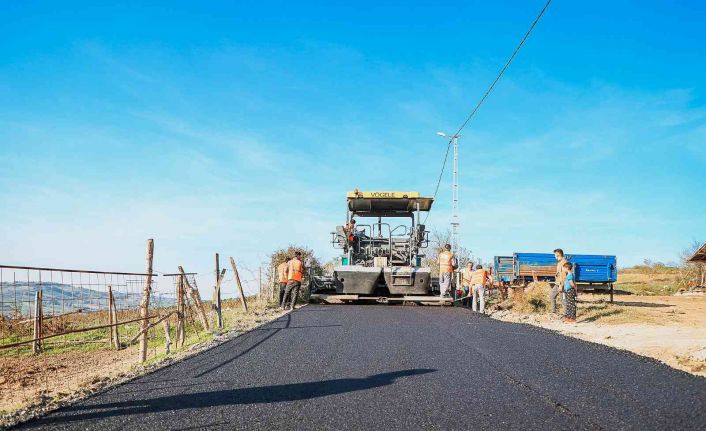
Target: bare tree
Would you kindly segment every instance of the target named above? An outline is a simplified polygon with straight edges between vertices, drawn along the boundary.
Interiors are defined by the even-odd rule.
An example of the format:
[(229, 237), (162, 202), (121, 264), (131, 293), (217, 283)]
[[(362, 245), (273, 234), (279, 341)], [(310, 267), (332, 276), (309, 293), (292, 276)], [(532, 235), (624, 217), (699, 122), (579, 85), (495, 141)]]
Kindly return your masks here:
[[(278, 265), (286, 261), (288, 257), (293, 257), (296, 251), (301, 252), (303, 261), (307, 269), (311, 268), (314, 275), (323, 275), (324, 272), (324, 268), (319, 258), (316, 257), (313, 250), (303, 246), (291, 245), (286, 248), (282, 248), (274, 251), (270, 256), (270, 264), (266, 272), (267, 280), (274, 280), (273, 273), (276, 269)], [(302, 286), (308, 285), (308, 271), (306, 271), (304, 275)], [(304, 287), (300, 292), (300, 296), (305, 297)]]
[(688, 288), (690, 282), (703, 285), (706, 284), (706, 265), (689, 262), (688, 259), (702, 246), (703, 242), (695, 240), (681, 252), (680, 256), (682, 263), (680, 270), (680, 287)]
[(325, 274), (329, 274), (329, 275), (333, 273), (335, 267), (340, 265), (341, 263), (339, 258), (333, 258), (326, 262), (323, 266), (323, 271)]
[[(445, 245), (451, 243), (451, 231), (448, 229), (444, 231), (435, 230), (430, 233), (430, 244), (426, 251), (426, 255), (422, 262), (423, 266), (431, 267), (432, 276), (438, 276), (439, 267), (438, 260), (438, 256), (441, 251), (443, 251)], [(464, 247), (459, 247), (456, 256), (460, 268), (462, 268), (469, 262), (475, 262), (475, 259), (472, 253), (472, 251)]]

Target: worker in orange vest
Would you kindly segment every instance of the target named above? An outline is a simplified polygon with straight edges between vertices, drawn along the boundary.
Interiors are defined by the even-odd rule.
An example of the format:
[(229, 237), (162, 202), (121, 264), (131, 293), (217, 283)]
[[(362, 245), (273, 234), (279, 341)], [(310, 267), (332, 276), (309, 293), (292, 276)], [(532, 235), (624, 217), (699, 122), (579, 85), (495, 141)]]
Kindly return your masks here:
[[(472, 311), (479, 311), (484, 314), (485, 306), (485, 290), (486, 284), (491, 280), (488, 271), (480, 264), (478, 264), (475, 271), (473, 271), (471, 279), (472, 299)], [(478, 310), (478, 304), (480, 309)]]
[(298, 296), (304, 271), (304, 265), (301, 259), (301, 252), (297, 251), (292, 259), (287, 263), (287, 277), (288, 279), (281, 305), (281, 309), (287, 309), (288, 307), (293, 310), (295, 308), (296, 300)]
[(344, 228), (344, 232), (345, 232), (347, 236), (347, 240), (349, 244), (352, 244), (354, 239), (355, 230), (355, 226), (356, 220), (352, 219), (348, 222), (347, 222)]
[(291, 257), (287, 257), (286, 260), (277, 267), (277, 273), (279, 285), (279, 303), (281, 304), (282, 300), (284, 296), (285, 289), (288, 281), (288, 263), (291, 259)]
[(345, 228), (344, 226), (344, 231), (346, 235), (346, 240), (347, 246), (352, 247), (355, 253), (359, 251), (359, 240), (358, 233), (355, 226), (356, 222), (355, 219), (350, 219), (350, 221), (346, 223)]
[(452, 277), (454, 269), (454, 256), (451, 250), (451, 245), (446, 244), (443, 251), (438, 255), (439, 265), (439, 274), (440, 294), (441, 298), (448, 294), (451, 286)]

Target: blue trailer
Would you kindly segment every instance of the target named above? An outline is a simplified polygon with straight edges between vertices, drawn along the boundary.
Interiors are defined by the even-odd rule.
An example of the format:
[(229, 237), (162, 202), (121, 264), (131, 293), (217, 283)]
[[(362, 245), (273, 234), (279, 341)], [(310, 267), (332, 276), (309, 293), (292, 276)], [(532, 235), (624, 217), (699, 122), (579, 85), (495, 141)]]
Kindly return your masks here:
[[(556, 271), (556, 259), (552, 253), (515, 253), (511, 256), (496, 256), (494, 260), (494, 273), (497, 279), (507, 284), (520, 285), (525, 285), (536, 279), (541, 281), (554, 282)], [(610, 290), (611, 303), (613, 299), (613, 285), (617, 280), (617, 260), (615, 255), (600, 255), (566, 254), (567, 260), (575, 265), (573, 269), (577, 285), (582, 290)]]

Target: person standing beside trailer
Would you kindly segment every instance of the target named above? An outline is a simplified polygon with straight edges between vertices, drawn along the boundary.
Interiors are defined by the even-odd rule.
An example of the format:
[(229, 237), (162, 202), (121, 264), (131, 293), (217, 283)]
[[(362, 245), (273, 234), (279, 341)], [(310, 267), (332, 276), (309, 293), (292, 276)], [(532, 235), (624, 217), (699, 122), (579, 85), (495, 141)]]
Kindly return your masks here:
[[(485, 286), (489, 278), (487, 270), (483, 269), (482, 265), (478, 264), (472, 274), (471, 284), (472, 286), (472, 311), (479, 311), (484, 314), (485, 303), (484, 298)], [(478, 304), (480, 309), (478, 310)]]
[(567, 263), (563, 250), (559, 248), (554, 250), (554, 254), (557, 261), (556, 271), (555, 278), (555, 282), (550, 292), (550, 299), (551, 309), (552, 313), (557, 313), (557, 297), (562, 291), (566, 274), (564, 265)]
[(304, 270), (304, 265), (301, 259), (301, 252), (297, 251), (292, 259), (288, 262), (287, 270), (288, 280), (281, 305), (281, 308), (287, 309), (288, 302), (290, 304), (289, 308), (293, 310), (295, 307), (300, 288)]
[(472, 284), (473, 266), (472, 262), (468, 262), (465, 267), (461, 272), (462, 285), (463, 289), (463, 295), (465, 298), (462, 302), (462, 306), (467, 307), (469, 304), (468, 296), (472, 294), (471, 289)]
[(288, 263), (291, 259), (291, 257), (287, 257), (286, 260), (277, 267), (278, 280), (279, 284), (279, 302), (281, 305), (284, 295), (284, 294), (288, 280), (288, 273), (287, 271), (288, 267)]
[(443, 297), (449, 292), (451, 285), (452, 277), (454, 269), (454, 256), (451, 250), (450, 244), (446, 244), (443, 251), (438, 255), (439, 265), (439, 274), (440, 292), (440, 296)]
[(566, 274), (564, 278), (564, 283), (563, 287), (564, 295), (564, 299), (563, 303), (564, 307), (564, 316), (562, 321), (566, 323), (576, 323), (576, 305), (577, 289), (575, 281), (575, 276), (572, 270), (573, 266), (570, 262), (565, 262), (564, 267)]

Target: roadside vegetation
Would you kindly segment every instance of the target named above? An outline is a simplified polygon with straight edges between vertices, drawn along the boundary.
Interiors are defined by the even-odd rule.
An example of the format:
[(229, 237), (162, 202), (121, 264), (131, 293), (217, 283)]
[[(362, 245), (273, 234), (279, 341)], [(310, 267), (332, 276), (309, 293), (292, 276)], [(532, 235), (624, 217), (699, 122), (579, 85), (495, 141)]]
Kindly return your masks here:
[[(108, 329), (103, 329), (72, 334), (64, 340), (60, 336), (55, 343), (44, 342), (42, 354), (33, 356), (29, 346), (18, 349), (0, 350), (0, 427), (16, 422), (19, 416), (56, 407), (69, 400), (86, 395), (108, 384), (126, 379), (208, 347), (215, 341), (222, 340), (279, 317), (283, 314), (274, 303), (252, 296), (248, 298), (249, 312), (244, 312), (240, 299), (224, 299), (222, 306), (224, 329), (204, 330), (194, 315), (185, 320), (185, 341), (183, 345), (176, 346), (176, 317), (169, 318), (171, 345), (167, 354), (166, 332), (161, 324), (149, 331), (148, 360), (145, 364), (136, 364), (138, 345), (129, 341), (139, 332), (139, 323), (122, 325), (120, 335), (122, 348), (118, 350), (111, 349), (108, 342)], [(87, 315), (75, 314), (61, 324), (64, 330), (101, 321), (100, 312)], [(213, 322), (216, 318), (212, 312), (209, 317)], [(4, 344), (10, 343), (8, 339), (3, 339)], [(205, 303), (210, 310), (210, 303)]]
[(687, 261), (703, 243), (699, 241), (695, 241), (681, 252), (679, 263), (666, 264), (645, 259), (642, 265), (619, 269), (616, 288), (631, 293), (641, 295), (670, 295), (680, 292), (687, 292), (699, 285), (700, 281), (704, 279), (704, 272), (706, 272), (706, 265), (698, 265)]
[(682, 268), (673, 266), (668, 266), (661, 263), (652, 263), (647, 260), (645, 264), (632, 267), (619, 269), (618, 274), (618, 280), (615, 286), (616, 289), (638, 295), (671, 295), (686, 287), (688, 282), (685, 282)]

